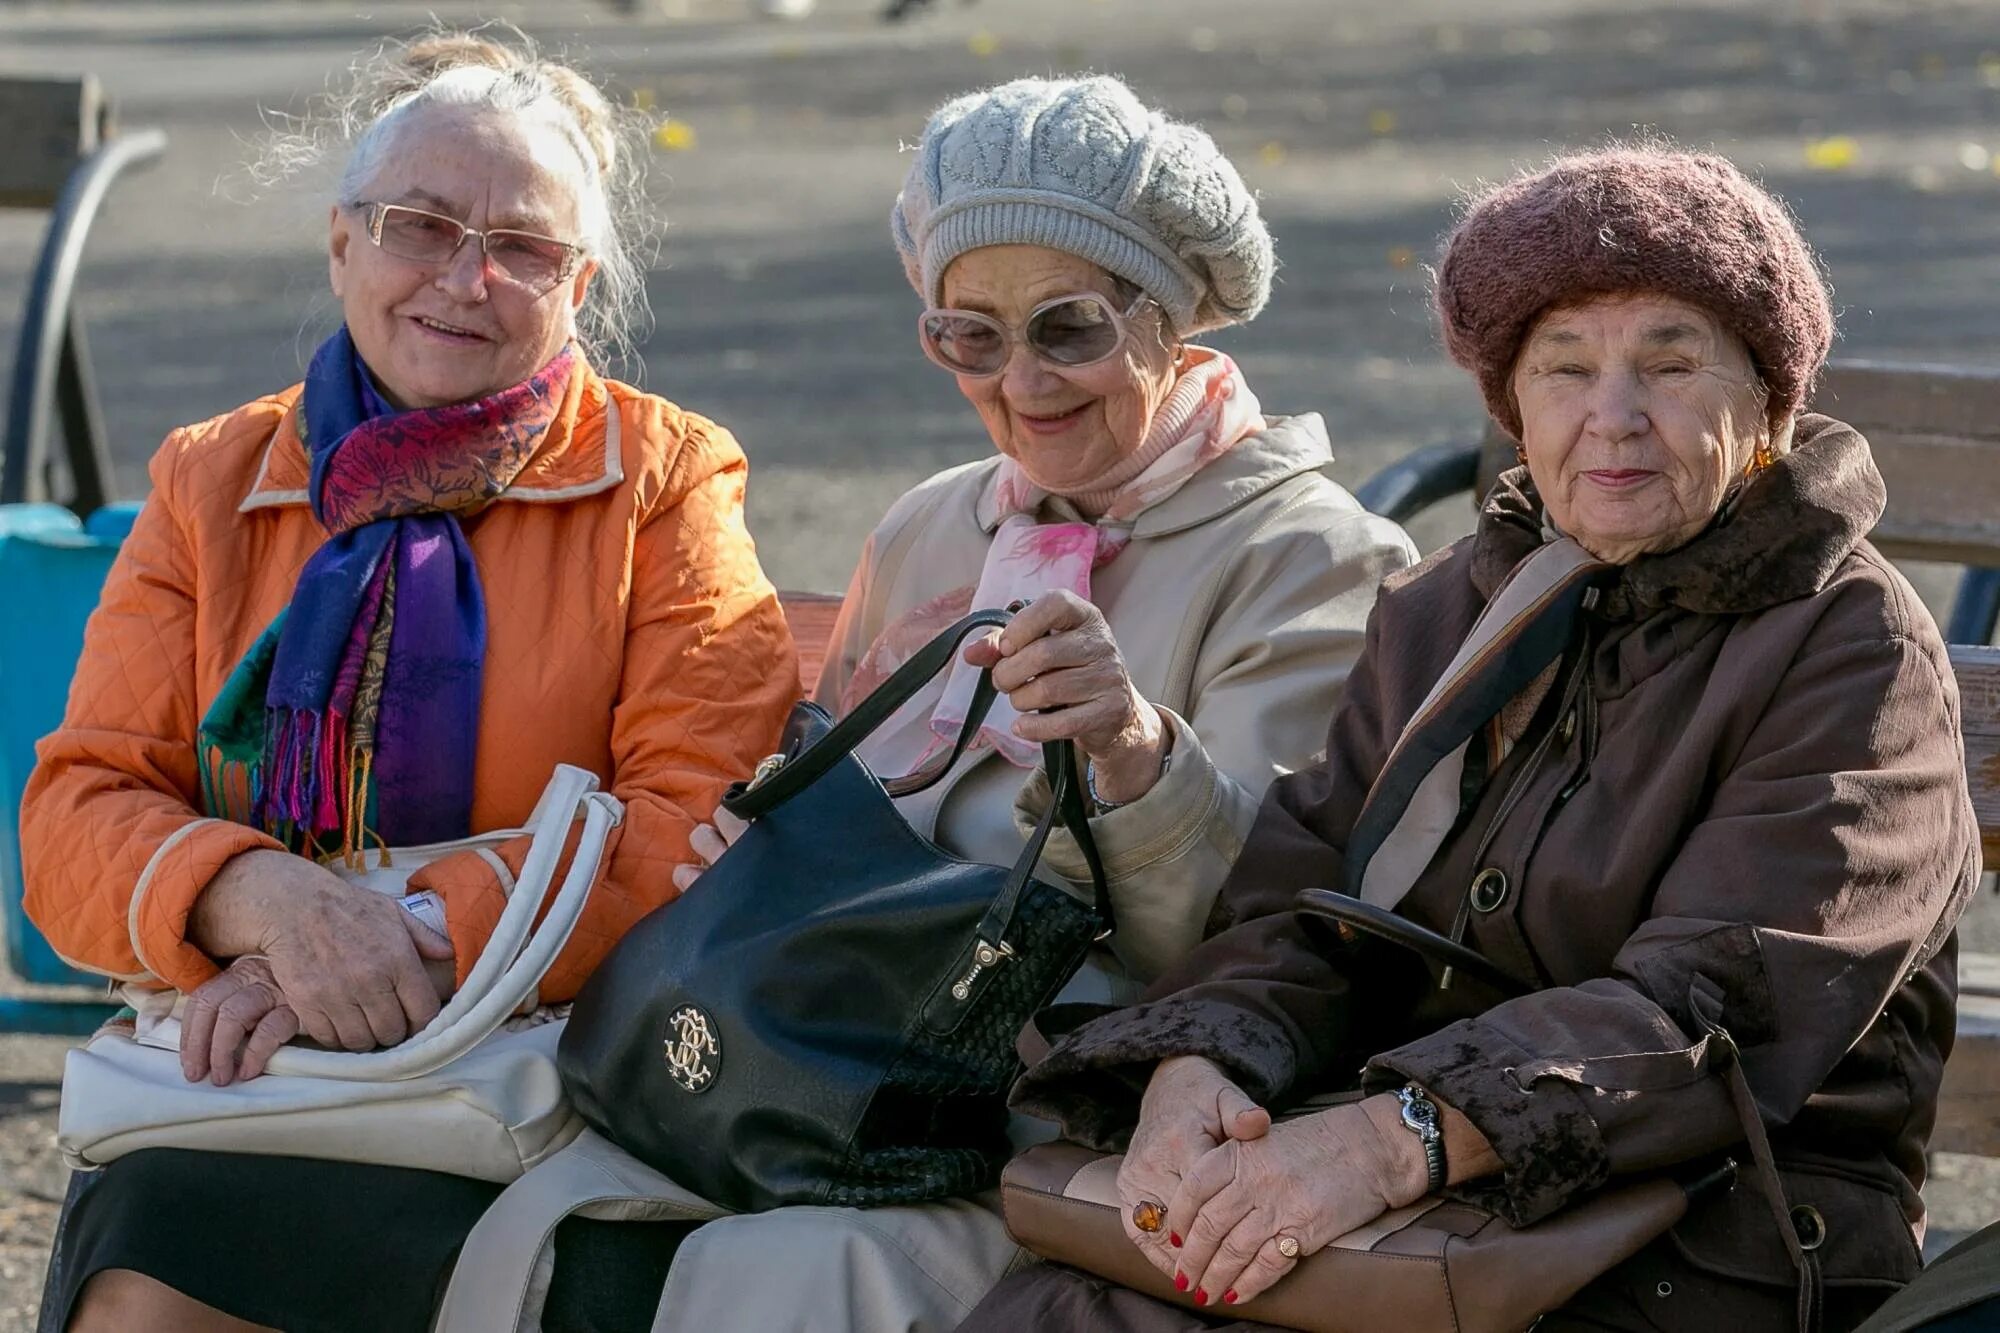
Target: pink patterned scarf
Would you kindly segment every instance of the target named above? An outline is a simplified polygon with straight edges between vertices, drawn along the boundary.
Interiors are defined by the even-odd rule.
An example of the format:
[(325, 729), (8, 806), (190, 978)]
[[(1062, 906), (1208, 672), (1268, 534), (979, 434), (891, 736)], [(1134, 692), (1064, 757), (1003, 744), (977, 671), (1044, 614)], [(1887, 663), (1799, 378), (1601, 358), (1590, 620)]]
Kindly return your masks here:
[[(1089, 601), (1093, 571), (1116, 558), (1128, 545), (1138, 516), (1173, 495), (1199, 471), (1265, 427), (1261, 406), (1231, 357), (1211, 349), (1189, 347), (1185, 367), (1159, 409), (1141, 446), (1089, 489), (1063, 497), (1100, 515), (1095, 522), (1040, 522), (1037, 517), (1049, 497), (1012, 458), (1001, 461), (993, 486), (1001, 521), (988, 548), (979, 583), (951, 590), (916, 607), (886, 626), (863, 655), (839, 702), (844, 714), (930, 639), (975, 607), (999, 607), (1064, 588)], [(914, 767), (953, 740), (964, 720), (979, 672), (960, 659), (944, 682), (912, 700), (899, 716), (929, 712), (928, 741), (918, 754), (865, 754), (879, 773)], [(1018, 715), (1003, 695), (996, 701), (977, 739), (1021, 768), (1040, 762), (1040, 745), (1021, 740), (1011, 729)], [(893, 721), (876, 734), (885, 738), (910, 730)]]

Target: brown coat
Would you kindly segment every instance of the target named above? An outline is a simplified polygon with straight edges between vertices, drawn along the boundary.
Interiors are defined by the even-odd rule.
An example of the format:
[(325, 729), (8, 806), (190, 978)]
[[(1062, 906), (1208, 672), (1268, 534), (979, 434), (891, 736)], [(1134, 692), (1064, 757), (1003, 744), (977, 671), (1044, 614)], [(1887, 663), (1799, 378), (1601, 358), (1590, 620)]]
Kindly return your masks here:
[[(1505, 1170), (1463, 1192), (1528, 1223), (1618, 1176), (1698, 1162), (1743, 1135), (1720, 1077), (1636, 1094), (1544, 1077), (1525, 1092), (1510, 1075), (1522, 1065), (1690, 1047), (1689, 991), (1699, 977), (1718, 990), (1791, 1197), (1825, 1215), (1824, 1271), (1831, 1291), (1890, 1288), (1918, 1271), (1924, 1147), (1954, 1026), (1956, 917), (1978, 878), (1978, 846), (1964, 775), (1956, 693), (1937, 628), (1907, 583), (1863, 538), (1881, 514), (1885, 491), (1863, 438), (1837, 421), (1803, 417), (1795, 451), (1745, 489), (1729, 517), (1680, 550), (1631, 563), (1594, 612), (1549, 701), (1400, 906), (1401, 913), (1445, 933), (1459, 920), (1474, 947), (1546, 989), (1508, 1002), (1463, 979), (1444, 992), (1379, 954), (1345, 952), (1288, 907), (1298, 888), (1342, 885), (1342, 847), (1386, 753), (1505, 573), (1540, 541), (1539, 504), (1521, 471), (1502, 479), (1474, 535), (1387, 582), (1330, 738), (1326, 763), (1275, 783), (1217, 906), (1224, 929), (1154, 988), (1152, 1001), (1084, 1026), (1024, 1078), (1015, 1104), (1062, 1119), (1070, 1135), (1110, 1147), (1130, 1124), (1142, 1075), (1165, 1054), (1201, 1052), (1229, 1066), (1253, 1096), (1281, 1103), (1336, 1085), (1421, 1083), (1470, 1118), (1494, 1145)], [(1710, 1275), (1789, 1287), (1794, 1274), (1753, 1176), (1698, 1203), (1673, 1235), (1674, 1261)], [(1501, 901), (1470, 906), (1472, 879), (1487, 868), (1506, 876)]]

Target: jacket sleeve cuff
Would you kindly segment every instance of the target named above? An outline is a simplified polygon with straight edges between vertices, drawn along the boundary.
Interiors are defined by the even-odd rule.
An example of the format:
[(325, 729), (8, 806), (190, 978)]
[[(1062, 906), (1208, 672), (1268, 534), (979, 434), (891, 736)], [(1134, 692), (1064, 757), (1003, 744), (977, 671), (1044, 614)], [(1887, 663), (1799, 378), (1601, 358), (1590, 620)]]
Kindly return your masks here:
[(517, 874), (533, 841), (523, 836), (493, 850), (475, 849), (463, 850), (422, 867), (408, 879), (408, 892), (433, 891), (443, 901), (448, 933), (453, 946), (454, 988), (463, 986), (472, 966), (476, 963), (507, 904)]
[(1602, 1134), (1579, 1089), (1556, 1079), (1541, 1079), (1525, 1090), (1513, 1078), (1514, 1069), (1530, 1064), (1536, 1057), (1491, 1027), (1469, 1019), (1457, 1022), (1421, 1039), (1373, 1058), (1364, 1071), (1363, 1088), (1376, 1093), (1413, 1081), (1462, 1114), (1485, 1136), (1504, 1166), (1499, 1177), (1465, 1182), (1448, 1193), (1496, 1212), (1513, 1226), (1527, 1226), (1553, 1213), (1574, 1198), (1605, 1183), (1610, 1177), (1610, 1158)]
[(1224, 1068), (1252, 1099), (1267, 1103), (1292, 1082), (1297, 1054), (1279, 1026), (1246, 1010), (1212, 999), (1182, 993), (1156, 1002), (1113, 1011), (1070, 1032), (1017, 1081), (1009, 1100), (1014, 1110), (1059, 1123), (1066, 1138), (1103, 1151), (1121, 1150), (1138, 1116), (1139, 1103), (1155, 1066), (1164, 1059), (1188, 1055), (1204, 1056)]
[(158, 846), (140, 874), (131, 898), (127, 917), (131, 948), (142, 967), (161, 982), (184, 993), (192, 991), (219, 973), (219, 964), (186, 938), (187, 923), (197, 899), (230, 858), (252, 850), (286, 850), (274, 839), (251, 827), (221, 819), (201, 818), (182, 824)]

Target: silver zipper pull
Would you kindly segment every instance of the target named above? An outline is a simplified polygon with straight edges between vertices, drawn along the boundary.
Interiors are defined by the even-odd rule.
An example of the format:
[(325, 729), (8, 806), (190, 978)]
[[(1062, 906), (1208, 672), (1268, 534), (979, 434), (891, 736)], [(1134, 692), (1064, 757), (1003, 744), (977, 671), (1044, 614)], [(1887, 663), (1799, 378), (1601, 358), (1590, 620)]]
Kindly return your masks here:
[(966, 974), (953, 985), (951, 992), (954, 999), (963, 1003), (969, 998), (973, 984), (982, 973), (1004, 961), (1016, 957), (1015, 951), (1004, 941), (997, 946), (988, 943), (982, 939), (976, 942), (972, 965)]

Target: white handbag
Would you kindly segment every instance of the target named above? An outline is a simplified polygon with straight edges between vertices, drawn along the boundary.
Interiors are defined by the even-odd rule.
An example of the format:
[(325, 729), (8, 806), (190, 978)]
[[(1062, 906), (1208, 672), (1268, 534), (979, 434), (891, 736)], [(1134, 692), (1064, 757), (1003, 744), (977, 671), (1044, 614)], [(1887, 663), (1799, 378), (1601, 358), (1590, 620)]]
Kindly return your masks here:
[[(70, 1166), (88, 1170), (143, 1148), (165, 1147), (313, 1158), (431, 1170), (506, 1183), (573, 1140), (582, 1125), (563, 1094), (554, 1059), (563, 1023), (546, 1015), (515, 1020), (564, 946), (583, 910), (611, 831), (624, 817), (620, 802), (597, 789), (596, 775), (564, 764), (557, 768), (524, 829), (501, 830), (450, 843), (391, 850), (389, 867), (352, 872), (332, 867), (350, 882), (400, 898), (408, 877), (424, 864), (467, 849), (483, 852), (493, 863), (509, 898), (490, 939), (462, 986), (425, 1028), (394, 1048), (357, 1053), (287, 1046), (274, 1053), (263, 1076), (225, 1087), (185, 1081), (178, 1058), (179, 1023), (167, 1013), (139, 1025), (114, 1022), (66, 1058), (58, 1127), (59, 1147)], [(585, 824), (567, 874), (539, 926), (534, 922), (579, 811)], [(524, 835), (534, 839), (517, 882), (508, 874), (493, 848)], [(132, 997), (161, 1011), (165, 996)]]

